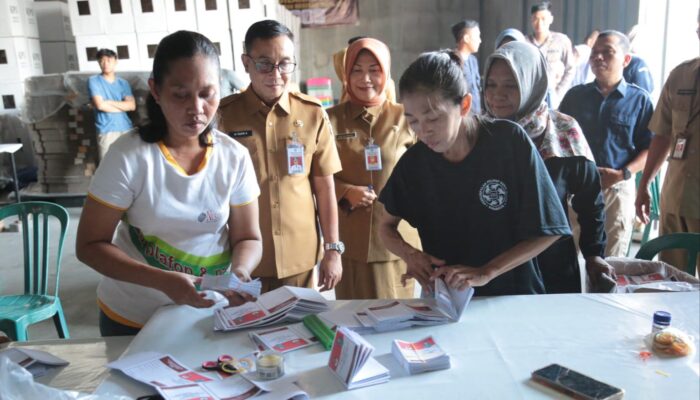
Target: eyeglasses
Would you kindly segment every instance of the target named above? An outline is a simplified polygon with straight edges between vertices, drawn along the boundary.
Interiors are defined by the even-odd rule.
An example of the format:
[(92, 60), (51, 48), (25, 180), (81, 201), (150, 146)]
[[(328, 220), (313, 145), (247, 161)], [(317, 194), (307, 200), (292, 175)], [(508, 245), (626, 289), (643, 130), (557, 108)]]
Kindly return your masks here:
[(268, 73), (272, 72), (276, 67), (281, 74), (288, 74), (294, 72), (296, 68), (297, 64), (293, 62), (288, 61), (284, 61), (276, 64), (265, 61), (258, 61), (254, 60), (251, 56), (247, 55), (245, 56), (249, 58), (254, 61), (256, 71), (260, 73)]

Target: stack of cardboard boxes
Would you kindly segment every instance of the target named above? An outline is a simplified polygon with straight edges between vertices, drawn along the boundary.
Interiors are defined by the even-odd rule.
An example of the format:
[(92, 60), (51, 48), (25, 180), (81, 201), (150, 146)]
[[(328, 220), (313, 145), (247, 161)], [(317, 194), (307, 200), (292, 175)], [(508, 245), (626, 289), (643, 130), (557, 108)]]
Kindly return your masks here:
[(24, 79), (28, 77), (42, 74), (43, 70), (37, 22), (33, 7), (33, 2), (29, 0), (0, 0), (0, 114), (17, 114), (24, 103)]
[(43, 1), (34, 3), (34, 9), (38, 23), (39, 35), (43, 64), (44, 73), (61, 73), (69, 71), (76, 71), (79, 69), (76, 50), (75, 37), (72, 30), (70, 17), (67, 4), (59, 1)]

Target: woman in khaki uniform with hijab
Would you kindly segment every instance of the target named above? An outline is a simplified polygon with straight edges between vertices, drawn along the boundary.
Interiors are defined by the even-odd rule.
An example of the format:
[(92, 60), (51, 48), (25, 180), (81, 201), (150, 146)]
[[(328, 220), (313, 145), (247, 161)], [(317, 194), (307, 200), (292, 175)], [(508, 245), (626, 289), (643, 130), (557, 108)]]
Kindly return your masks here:
[[(404, 287), (401, 278), (406, 271), (406, 263), (385, 248), (378, 234), (380, 215), (383, 209), (376, 199), (398, 160), (408, 147), (415, 143), (415, 135), (410, 131), (403, 114), (403, 106), (387, 100), (385, 88), (390, 72), (390, 56), (388, 47), (377, 39), (364, 38), (354, 42), (348, 47), (345, 59), (345, 88), (350, 99), (328, 110), (328, 114), (336, 135), (336, 144), (344, 171), (335, 174), (336, 193), (339, 203), (339, 226), (341, 239), (345, 244), (346, 250), (342, 257), (343, 277), (335, 289), (337, 299), (382, 298), (413, 298), (413, 281), (409, 280)], [(405, 238), (411, 238), (414, 246), (419, 247), (417, 232), (403, 221), (399, 228)]]

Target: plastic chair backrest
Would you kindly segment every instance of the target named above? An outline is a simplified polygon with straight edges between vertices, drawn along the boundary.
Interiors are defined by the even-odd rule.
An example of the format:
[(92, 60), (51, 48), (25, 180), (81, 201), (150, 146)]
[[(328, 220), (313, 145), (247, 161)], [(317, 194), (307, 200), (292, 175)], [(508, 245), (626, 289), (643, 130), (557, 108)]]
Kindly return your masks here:
[(58, 290), (60, 269), (63, 247), (68, 225), (69, 217), (67, 210), (59, 205), (47, 202), (22, 202), (0, 208), (0, 220), (14, 216), (18, 217), (22, 224), (24, 267), (24, 294), (46, 295), (49, 276), (49, 216), (55, 217), (60, 223), (60, 231), (58, 240), (57, 255), (55, 261), (55, 285), (53, 294), (57, 295)]
[(687, 249), (687, 263), (685, 267), (685, 271), (694, 276), (695, 275), (697, 254), (700, 250), (700, 233), (674, 233), (672, 234), (664, 235), (656, 238), (642, 245), (635, 257), (636, 259), (652, 260), (655, 255), (664, 250), (677, 249)]

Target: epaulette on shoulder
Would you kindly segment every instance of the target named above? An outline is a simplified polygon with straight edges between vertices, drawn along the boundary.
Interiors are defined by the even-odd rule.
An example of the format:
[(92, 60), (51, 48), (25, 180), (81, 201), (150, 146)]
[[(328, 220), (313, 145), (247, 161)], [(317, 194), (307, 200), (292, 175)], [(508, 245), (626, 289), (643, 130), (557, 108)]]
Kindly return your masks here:
[(290, 96), (291, 95), (305, 102), (309, 103), (322, 107), (322, 102), (321, 104), (320, 100), (313, 96), (308, 95), (300, 92), (290, 92)]
[(219, 108), (225, 107), (235, 102), (239, 99), (242, 98), (241, 93), (236, 93), (225, 97), (224, 98), (220, 100)]

